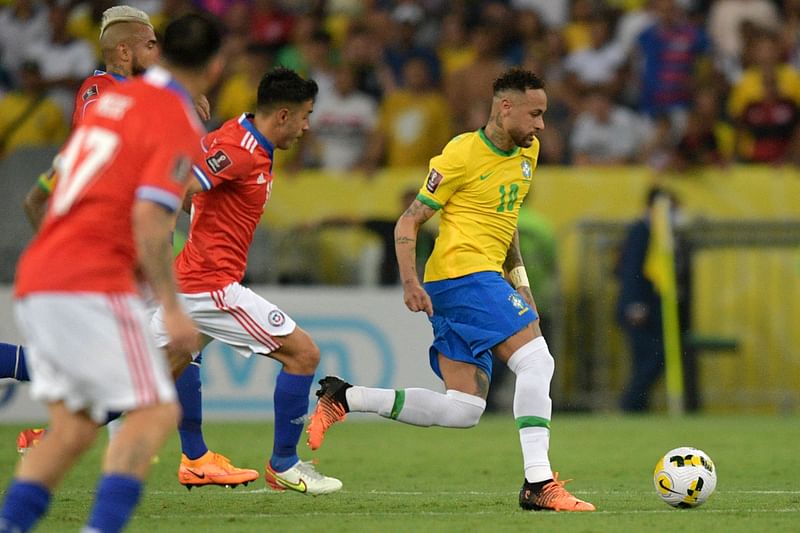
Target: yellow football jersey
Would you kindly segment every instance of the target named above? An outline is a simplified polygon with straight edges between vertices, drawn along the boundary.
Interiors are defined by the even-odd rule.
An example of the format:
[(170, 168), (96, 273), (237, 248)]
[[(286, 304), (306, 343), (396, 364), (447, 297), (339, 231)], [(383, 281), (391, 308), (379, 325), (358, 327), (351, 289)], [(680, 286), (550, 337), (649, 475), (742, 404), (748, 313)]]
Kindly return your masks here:
[(441, 154), (431, 159), (428, 177), (418, 193), (417, 199), (426, 205), (441, 212), (439, 232), (433, 251), (426, 265), (424, 282), (455, 278), (477, 272), (486, 271), (501, 272), (517, 223), (519, 208), (528, 192), (537, 163), (539, 151), (538, 139), (528, 148), (515, 148), (507, 153), (495, 147), (481, 130), (458, 135), (448, 143)]

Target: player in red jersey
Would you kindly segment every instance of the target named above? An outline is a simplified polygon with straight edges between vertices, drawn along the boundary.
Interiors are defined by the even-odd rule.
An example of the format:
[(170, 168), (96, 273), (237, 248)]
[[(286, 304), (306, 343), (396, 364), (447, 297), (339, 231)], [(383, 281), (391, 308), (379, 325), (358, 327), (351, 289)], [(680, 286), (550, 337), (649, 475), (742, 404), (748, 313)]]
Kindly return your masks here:
[[(76, 94), (72, 123), (73, 129), (90, 106), (107, 90), (130, 77), (141, 74), (157, 60), (159, 51), (153, 27), (147, 14), (129, 6), (116, 6), (104, 11), (99, 40), (107, 71), (96, 70), (93, 75), (85, 80)], [(53, 167), (41, 175), (37, 183), (27, 195), (24, 206), (29, 219), (36, 229), (40, 225), (46, 206), (54, 185), (55, 173)]]
[(19, 463), (0, 512), (0, 531), (29, 531), (47, 510), (52, 492), (68, 470), (92, 444), (109, 411), (126, 411), (126, 422), (106, 450), (94, 504), (86, 529), (92, 531), (119, 531), (127, 523), (140, 498), (143, 479), (151, 466), (151, 459), (175, 425), (179, 414), (175, 390), (164, 355), (155, 345), (149, 331), (144, 303), (137, 290), (140, 272), (160, 302), (171, 341), (185, 350), (195, 350), (199, 339), (191, 319), (183, 311), (175, 291), (169, 233), (191, 176), (191, 163), (200, 156), (199, 140), (204, 130), (192, 108), (190, 96), (204, 93), (222, 72), (221, 33), (213, 19), (199, 15), (187, 15), (173, 21), (165, 30), (162, 67), (153, 66), (143, 77), (111, 89), (92, 106), (61, 152), (58, 170), (61, 181), (50, 202), (41, 230), (20, 259), (15, 286), (15, 310), (21, 331), (28, 341), (33, 396), (47, 402), (51, 422), (49, 432)]
[[(114, 6), (104, 11), (99, 38), (107, 71), (98, 70), (83, 82), (76, 95), (73, 119), (73, 129), (102, 94), (130, 78), (141, 74), (158, 59), (158, 47), (152, 24), (147, 14), (131, 6)], [(200, 355), (176, 380), (183, 415), (178, 428), (183, 452), (178, 472), (178, 481), (188, 488), (205, 485), (237, 486), (257, 479), (260, 475), (256, 470), (239, 468), (231, 464), (227, 457), (209, 450), (202, 435), (202, 396), (200, 378)], [(27, 195), (24, 207), (34, 229), (38, 228), (57, 179), (55, 171), (51, 169), (41, 175), (37, 183)], [(29, 381), (23, 347), (0, 342), (0, 376)], [(22, 430), (17, 439), (17, 447), (21, 454), (38, 443), (44, 433), (39, 428)], [(210, 114), (207, 99), (201, 95), (194, 100), (195, 109), (202, 120), (207, 120)], [(188, 469), (187, 462), (191, 460), (193, 467)]]
[[(204, 161), (192, 168), (199, 182), (191, 185), (192, 221), (187, 242), (175, 263), (179, 289), (185, 307), (204, 335), (204, 344), (214, 338), (227, 344), (246, 358), (255, 353), (273, 358), (284, 366), (276, 379), (274, 398), (275, 431), (272, 455), (265, 468), (266, 481), (274, 490), (288, 489), (314, 495), (338, 491), (342, 485), (339, 480), (319, 474), (312, 464), (299, 460), (297, 448), (309, 404), (310, 387), (319, 361), (319, 350), (309, 335), (279, 308), (240, 284), (244, 275), (249, 247), (271, 192), (274, 149), (288, 149), (308, 128), (308, 120), (317, 91), (316, 82), (302, 78), (293, 71), (280, 68), (266, 74), (259, 83), (256, 112), (228, 121), (203, 139)], [(168, 339), (161, 308), (154, 317), (152, 326), (158, 343), (166, 346)], [(190, 359), (187, 353), (170, 349), (174, 362), (186, 364)]]
[[(133, 7), (121, 5), (104, 10), (99, 39), (106, 71), (97, 70), (83, 82), (76, 94), (72, 119), (73, 130), (91, 105), (106, 91), (129, 78), (140, 75), (158, 59), (158, 46), (153, 27), (147, 14)], [(26, 197), (24, 207), (31, 224), (36, 228), (40, 225), (46, 206), (47, 201), (52, 193), (57, 177), (52, 167), (41, 175)], [(208, 120), (210, 116), (209, 104), (205, 96), (201, 95), (195, 101), (195, 108), (202, 120)]]

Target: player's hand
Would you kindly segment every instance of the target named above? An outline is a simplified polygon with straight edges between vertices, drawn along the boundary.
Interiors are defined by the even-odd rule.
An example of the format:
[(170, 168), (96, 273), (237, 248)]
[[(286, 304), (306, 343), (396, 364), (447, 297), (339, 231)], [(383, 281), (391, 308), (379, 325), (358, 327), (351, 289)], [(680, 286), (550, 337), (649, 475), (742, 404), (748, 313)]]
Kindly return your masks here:
[(404, 301), (409, 310), (415, 312), (424, 311), (428, 316), (432, 316), (433, 312), (433, 307), (429, 296), (422, 286), (418, 282), (414, 281), (414, 282), (404, 284)]
[(208, 100), (204, 95), (200, 95), (194, 100), (194, 104), (196, 112), (202, 121), (208, 121), (211, 117), (210, 104)]
[(197, 351), (199, 347), (200, 341), (199, 333), (190, 317), (179, 308), (170, 311), (164, 310), (164, 324), (170, 339), (170, 349), (181, 352), (190, 353)]

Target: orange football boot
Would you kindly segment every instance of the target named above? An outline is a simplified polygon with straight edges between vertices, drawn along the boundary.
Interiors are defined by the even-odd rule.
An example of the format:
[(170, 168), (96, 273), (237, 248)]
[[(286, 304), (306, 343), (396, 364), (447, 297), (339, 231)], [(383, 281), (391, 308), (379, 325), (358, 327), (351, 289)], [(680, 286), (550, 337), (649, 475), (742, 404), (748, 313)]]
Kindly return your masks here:
[(245, 485), (259, 478), (260, 474), (255, 470), (238, 468), (232, 465), (229, 459), (222, 455), (214, 452), (209, 451), (197, 459), (191, 460), (183, 453), (181, 457), (181, 462), (178, 472), (178, 481), (190, 490), (194, 486), (215, 485), (234, 488), (240, 484)]
[(23, 455), (31, 448), (37, 445), (42, 438), (44, 437), (46, 430), (42, 428), (29, 428), (31, 429), (26, 429), (20, 432), (17, 438), (17, 450), (19, 454)]
[(519, 504), (522, 509), (527, 510), (582, 511), (595, 511), (596, 509), (594, 505), (579, 499), (570, 494), (564, 487), (565, 483), (570, 480), (562, 481), (558, 481), (558, 472), (553, 472), (553, 480), (542, 487), (540, 491), (536, 492), (529, 485), (527, 481), (524, 482), (519, 495)]
[(328, 376), (319, 381), (321, 387), (316, 393), (318, 400), (316, 408), (310, 416), (306, 431), (308, 435), (307, 444), (313, 450), (318, 449), (322, 444), (326, 432), (334, 423), (344, 421), (349, 410), (346, 398), (346, 390), (352, 386), (345, 381), (335, 376)]

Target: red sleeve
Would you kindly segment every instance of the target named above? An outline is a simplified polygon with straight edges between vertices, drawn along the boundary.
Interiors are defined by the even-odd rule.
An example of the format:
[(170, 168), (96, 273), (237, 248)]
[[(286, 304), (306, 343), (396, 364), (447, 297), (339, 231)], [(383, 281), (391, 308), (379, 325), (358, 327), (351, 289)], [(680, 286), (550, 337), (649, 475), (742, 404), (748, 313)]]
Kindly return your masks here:
[(84, 116), (87, 108), (98, 99), (100, 95), (110, 87), (118, 83), (116, 79), (112, 76), (108, 74), (98, 74), (89, 77), (84, 81), (76, 94), (73, 114), (72, 119), (72, 128), (74, 129)]
[(150, 123), (161, 121), (165, 126), (160, 129), (159, 142), (154, 143), (153, 147), (146, 160), (146, 165), (142, 168), (136, 194), (137, 198), (144, 199), (158, 203), (173, 211), (181, 205), (191, 173), (192, 162), (201, 158), (200, 139), (196, 129), (182, 110), (182, 106), (173, 98), (168, 98), (160, 107), (148, 101), (148, 107), (153, 110), (149, 115)]
[(211, 144), (211, 148), (205, 153), (193, 170), (196, 178), (201, 184), (203, 190), (208, 190), (226, 181), (232, 181), (249, 175), (254, 164), (252, 154), (237, 143), (233, 143), (223, 138), (214, 137), (214, 131), (204, 139), (205, 145)]

